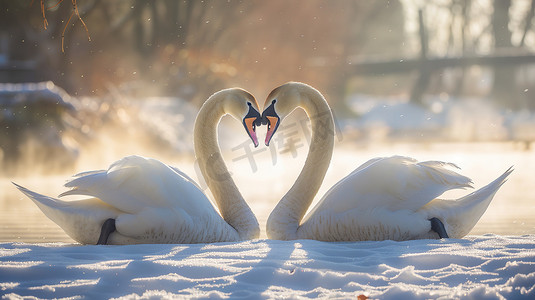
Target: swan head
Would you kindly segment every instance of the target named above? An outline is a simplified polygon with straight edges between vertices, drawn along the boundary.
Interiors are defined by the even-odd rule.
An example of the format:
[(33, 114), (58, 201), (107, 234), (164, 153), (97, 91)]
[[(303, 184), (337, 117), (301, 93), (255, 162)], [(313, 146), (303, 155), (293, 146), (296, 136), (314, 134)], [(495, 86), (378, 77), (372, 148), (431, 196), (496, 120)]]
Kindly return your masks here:
[(265, 146), (269, 146), (271, 139), (278, 128), (282, 120), (301, 104), (303, 92), (309, 89), (314, 89), (311, 87), (303, 83), (295, 82), (289, 82), (273, 89), (266, 99), (264, 106), (265, 108), (262, 114), (262, 124), (268, 126), (265, 142)]
[(227, 97), (224, 106), (225, 112), (229, 114), (239, 121), (241, 121), (246, 131), (256, 147), (259, 145), (256, 133), (256, 127), (262, 125), (262, 120), (256, 99), (248, 92), (239, 88), (227, 89)]

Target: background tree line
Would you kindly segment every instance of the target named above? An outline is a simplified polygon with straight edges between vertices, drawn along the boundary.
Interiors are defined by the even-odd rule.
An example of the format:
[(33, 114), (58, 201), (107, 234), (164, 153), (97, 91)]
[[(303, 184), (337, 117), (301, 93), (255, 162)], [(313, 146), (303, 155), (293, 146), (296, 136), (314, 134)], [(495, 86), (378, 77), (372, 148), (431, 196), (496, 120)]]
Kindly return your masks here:
[[(46, 13), (49, 28), (43, 29), (43, 18), (38, 1), (26, 0), (16, 1), (0, 0), (0, 79), (5, 82), (51, 80), (72, 94), (97, 96), (108, 93), (113, 86), (130, 95), (173, 95), (199, 103), (215, 90), (231, 86), (242, 86), (262, 98), (272, 87), (290, 80), (304, 81), (316, 86), (327, 94), (333, 104), (341, 110), (344, 96), (353, 92), (385, 95), (400, 94), (410, 96), (415, 86), (420, 86), (426, 94), (443, 93), (491, 98), (514, 109), (533, 108), (535, 73), (532, 64), (501, 65), (495, 68), (472, 65), (444, 69), (429, 73), (427, 82), (419, 82), (420, 70), (415, 70), (404, 74), (385, 72), (371, 76), (356, 75), (361, 62), (416, 58), (424, 52), (427, 57), (485, 55), (508, 52), (512, 55), (532, 52), (535, 46), (535, 35), (532, 29), (535, 0), (437, 0), (423, 2), (420, 6), (412, 1), (306, 1), (277, 1), (107, 0), (77, 0), (78, 9), (89, 30), (90, 43), (82, 23), (75, 17), (66, 25), (73, 8), (71, 1), (45, 1)], [(61, 40), (64, 33), (64, 54), (61, 50)]]

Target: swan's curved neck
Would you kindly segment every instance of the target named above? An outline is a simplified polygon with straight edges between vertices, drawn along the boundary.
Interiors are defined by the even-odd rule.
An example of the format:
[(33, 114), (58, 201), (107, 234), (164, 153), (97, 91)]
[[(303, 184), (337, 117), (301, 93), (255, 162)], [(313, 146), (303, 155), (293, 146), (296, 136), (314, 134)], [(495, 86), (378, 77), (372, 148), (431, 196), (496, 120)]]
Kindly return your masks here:
[(313, 90), (311, 91), (301, 92), (301, 101), (298, 105), (304, 109), (310, 119), (312, 134), (308, 155), (303, 168), (297, 179), (291, 188), (283, 197), (269, 216), (266, 230), (269, 238), (286, 240), (298, 238), (297, 233), (300, 223), (320, 187), (329, 166), (334, 146), (334, 120), (329, 106), (324, 98), (319, 92)]
[(204, 178), (213, 195), (220, 212), (224, 220), (236, 230), (242, 239), (250, 239), (257, 238), (259, 233), (259, 226), (256, 218), (242, 196), (230, 175), (221, 155), (217, 137), (217, 127), (221, 119), (226, 113), (224, 107), (225, 95), (215, 95), (205, 102), (196, 119), (194, 129), (194, 146), (198, 164)]

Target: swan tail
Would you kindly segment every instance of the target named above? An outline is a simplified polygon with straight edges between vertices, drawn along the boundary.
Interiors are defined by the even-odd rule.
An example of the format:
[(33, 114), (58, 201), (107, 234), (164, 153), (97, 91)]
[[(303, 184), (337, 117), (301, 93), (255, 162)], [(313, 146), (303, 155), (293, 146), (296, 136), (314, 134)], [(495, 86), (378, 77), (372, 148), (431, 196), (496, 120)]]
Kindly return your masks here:
[(102, 224), (107, 218), (116, 218), (119, 213), (119, 211), (111, 206), (96, 198), (74, 201), (63, 201), (52, 197), (46, 196), (30, 190), (15, 183), (13, 183), (20, 191), (33, 201), (46, 216), (60, 227), (73, 239), (84, 244), (94, 244), (97, 242)]
[[(447, 231), (451, 238), (461, 238), (468, 234), (476, 224), (487, 209), (491, 202), (494, 196), (503, 184), (507, 181), (508, 177), (513, 171), (513, 167), (511, 167), (495, 180), (483, 187), (465, 196), (454, 201), (448, 200), (437, 200), (437, 206), (433, 205), (438, 211), (442, 210), (442, 216), (436, 215), (440, 218), (447, 224)], [(430, 216), (435, 216), (432, 211)]]
[(457, 200), (460, 206), (465, 207), (469, 207), (474, 205), (485, 204), (484, 210), (486, 210), (492, 199), (495, 194), (499, 189), (507, 180), (509, 175), (515, 170), (511, 166), (507, 171), (490, 183), (483, 187)]
[(28, 197), (35, 203), (40, 207), (43, 206), (56, 208), (60, 209), (59, 208), (67, 206), (67, 203), (64, 201), (40, 194), (32, 191), (24, 187), (13, 182), (12, 182), (17, 188), (20, 191)]

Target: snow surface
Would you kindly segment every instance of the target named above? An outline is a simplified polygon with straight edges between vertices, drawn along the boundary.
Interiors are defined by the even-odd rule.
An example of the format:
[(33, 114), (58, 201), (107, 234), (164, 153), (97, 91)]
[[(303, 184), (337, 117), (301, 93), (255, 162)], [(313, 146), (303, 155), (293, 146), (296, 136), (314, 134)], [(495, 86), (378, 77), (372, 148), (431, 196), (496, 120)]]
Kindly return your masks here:
[(439, 96), (428, 99), (423, 107), (401, 98), (382, 99), (359, 94), (351, 96), (348, 101), (350, 108), (361, 117), (353, 119), (340, 120), (346, 130), (359, 130), (364, 138), (376, 140), (385, 140), (394, 141), (398, 140), (427, 141), (454, 141), (458, 142), (485, 141), (535, 141), (535, 112), (527, 110), (514, 111), (493, 105), (490, 100), (476, 98), (454, 99)]
[(41, 244), (9, 243), (0, 244), (0, 291), (4, 299), (65, 298), (71, 299), (84, 298), (92, 299), (113, 298), (127, 299), (194, 298), (356, 298), (361, 295), (371, 298), (390, 299), (427, 299), (431, 298), (492, 299), (535, 299), (535, 235), (513, 236), (483, 235), (460, 239), (432, 240), (328, 243), (310, 240), (280, 241), (262, 239), (235, 243), (176, 245), (83, 246), (76, 244), (55, 243)]

